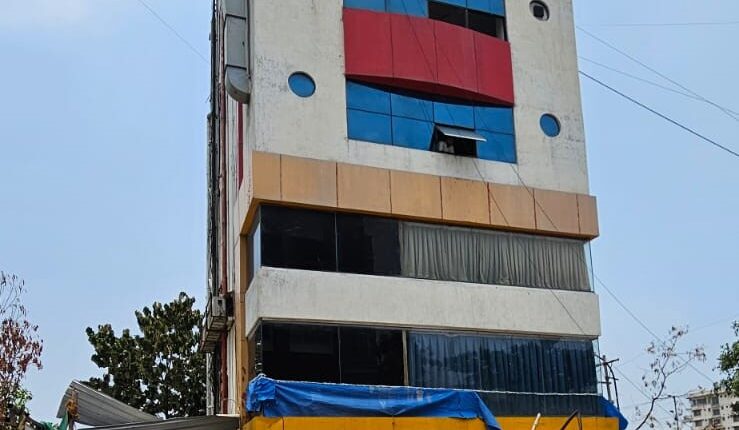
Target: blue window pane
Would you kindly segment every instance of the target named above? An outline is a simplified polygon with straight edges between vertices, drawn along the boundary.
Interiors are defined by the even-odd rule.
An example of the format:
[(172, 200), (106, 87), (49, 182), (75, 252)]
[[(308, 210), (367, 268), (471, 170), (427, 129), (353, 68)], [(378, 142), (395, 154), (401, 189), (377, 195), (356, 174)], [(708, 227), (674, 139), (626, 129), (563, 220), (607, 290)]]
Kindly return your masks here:
[(433, 111), (433, 105), (431, 101), (409, 96), (398, 94), (391, 94), (391, 100), (392, 112), (393, 116), (398, 116), (432, 122), (434, 118)]
[(464, 8), (468, 7), (467, 6), (467, 0), (434, 0), (439, 2), (440, 3), (444, 3), (458, 6)]
[(450, 103), (434, 102), (434, 122), (441, 124), (455, 126), (466, 128), (475, 128), (473, 107), (469, 105)]
[(382, 12), (386, 11), (385, 10), (385, 0), (344, 0), (344, 7), (350, 8), (370, 10)]
[(477, 132), (486, 138), (487, 142), (478, 142), (477, 147), (478, 158), (482, 159), (513, 163), (517, 161), (516, 153), (515, 136), (507, 134), (500, 134), (482, 130), (477, 130)]
[(500, 133), (514, 134), (513, 109), (506, 107), (486, 107), (478, 106), (474, 108), (475, 114), (475, 128)]
[(359, 110), (347, 109), (348, 138), (353, 139), (385, 144), (392, 144), (391, 123), (391, 117), (387, 115), (372, 113)]
[(366, 111), (386, 114), (390, 115), (390, 93), (376, 88), (354, 82), (346, 81), (347, 105), (348, 108), (365, 110)]
[(425, 17), (428, 17), (428, 0), (387, 0), (387, 11), (393, 13)]
[(316, 87), (315, 83), (311, 77), (305, 73), (299, 72), (298, 73), (294, 73), (288, 78), (288, 82), (289, 86), (293, 93), (301, 97), (309, 97), (314, 94)]
[(561, 126), (559, 120), (554, 116), (550, 114), (544, 114), (540, 120), (540, 125), (542, 130), (547, 136), (551, 137), (555, 137), (559, 135), (561, 131)]
[(393, 135), (393, 145), (424, 150), (429, 150), (431, 138), (433, 131), (433, 123), (398, 117), (392, 117)]
[(500, 16), (505, 16), (505, 11), (504, 0), (467, 0), (467, 6), (468, 8)]

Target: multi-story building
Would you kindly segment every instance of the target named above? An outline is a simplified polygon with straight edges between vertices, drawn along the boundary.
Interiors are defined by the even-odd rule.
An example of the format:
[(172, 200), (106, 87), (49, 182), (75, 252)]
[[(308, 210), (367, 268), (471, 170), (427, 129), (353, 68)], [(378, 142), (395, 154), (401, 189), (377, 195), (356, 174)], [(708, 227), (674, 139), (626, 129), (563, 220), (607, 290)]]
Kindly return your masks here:
[(539, 413), (542, 428), (559, 428), (563, 418), (576, 411), (585, 416), (585, 428), (618, 428), (600, 397), (596, 343), (600, 333), (599, 302), (591, 281), (589, 242), (599, 235), (595, 200), (589, 190), (571, 0), (215, 0), (211, 41), (213, 50), (212, 112), (209, 117), (209, 306), (203, 348), (209, 352), (210, 412), (244, 413), (243, 399), (249, 381), (261, 372), (274, 379), (367, 385), (449, 388), (476, 391), (505, 428), (530, 427)]
[(694, 391), (688, 394), (691, 410), (690, 415), (693, 428), (697, 430), (709, 429), (724, 430), (739, 430), (739, 413), (735, 412), (732, 406), (739, 403), (739, 398), (729, 395), (722, 391), (710, 390), (705, 389)]

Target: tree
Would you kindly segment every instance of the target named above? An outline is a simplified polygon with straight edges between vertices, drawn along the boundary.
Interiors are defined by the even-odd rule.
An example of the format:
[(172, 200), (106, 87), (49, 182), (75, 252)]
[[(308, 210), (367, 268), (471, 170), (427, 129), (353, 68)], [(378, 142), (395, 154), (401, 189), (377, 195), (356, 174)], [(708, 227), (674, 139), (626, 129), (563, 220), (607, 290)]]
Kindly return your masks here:
[(166, 418), (205, 415), (205, 358), (198, 350), (202, 316), (200, 311), (194, 308), (195, 299), (181, 292), (178, 298), (167, 304), (156, 303), (135, 313), (140, 334), (132, 335), (129, 329), (124, 329), (118, 337), (110, 324), (100, 325), (96, 331), (88, 327), (86, 331), (89, 340), (95, 351), (91, 358), (98, 367), (105, 369), (103, 376), (90, 378), (87, 384), (110, 395), (119, 400), (152, 414), (157, 414)]
[[(726, 390), (727, 394), (739, 396), (739, 340), (736, 340), (732, 345), (727, 344), (722, 347), (722, 351), (719, 357), (719, 369), (725, 376), (720, 385)], [(735, 335), (739, 338), (739, 321), (733, 323)], [(739, 402), (733, 404), (734, 411), (739, 414)]]
[[(683, 412), (682, 397), (669, 393), (668, 384), (672, 377), (679, 374), (696, 362), (704, 362), (706, 357), (702, 346), (682, 351), (678, 349), (678, 345), (688, 332), (687, 328), (672, 327), (666, 340), (662, 342), (651, 342), (645, 351), (651, 356), (650, 369), (641, 377), (645, 395), (649, 397), (648, 408), (643, 412), (637, 407), (637, 418), (641, 421), (634, 429), (638, 430), (645, 426), (654, 428), (661, 424), (669, 428), (680, 425), (685, 419)], [(659, 402), (664, 400), (671, 400), (673, 409), (669, 411), (671, 417), (663, 422), (659, 421), (655, 414), (655, 410)]]
[(24, 281), (15, 275), (8, 274), (0, 271), (0, 416), (10, 416), (12, 411), (7, 410), (9, 404), (15, 412), (25, 412), (27, 403), (31, 397), (31, 393), (22, 387), (22, 383), (28, 370), (32, 368), (41, 369), (42, 365), (40, 359), (43, 348), (43, 344), (38, 335), (38, 326), (31, 324), (27, 318), (27, 311), (21, 300), (22, 295), (26, 292)]

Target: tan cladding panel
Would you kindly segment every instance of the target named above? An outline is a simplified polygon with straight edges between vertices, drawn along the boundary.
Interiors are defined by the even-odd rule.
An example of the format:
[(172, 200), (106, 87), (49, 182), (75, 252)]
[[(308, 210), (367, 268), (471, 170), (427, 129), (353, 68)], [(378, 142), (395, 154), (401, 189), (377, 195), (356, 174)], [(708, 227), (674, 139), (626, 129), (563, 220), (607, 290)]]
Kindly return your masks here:
[(599, 235), (599, 226), (597, 212), (597, 203), (595, 197), (586, 195), (577, 195), (579, 219), (579, 230), (582, 235), (596, 237)]
[(579, 234), (579, 220), (577, 200), (577, 194), (566, 193), (557, 191), (534, 189), (534, 195), (536, 210), (536, 230), (541, 231), (552, 232), (564, 234)]
[(253, 194), (254, 198), (268, 200), (281, 200), (281, 164), (280, 155), (254, 151), (252, 154), (252, 164)]
[(490, 221), (490, 216), (487, 192), (488, 192), (487, 184), (484, 182), (445, 177), (441, 177), (442, 215), (444, 220), (478, 224), (488, 224)]
[(252, 155), (252, 169), (253, 195), (255, 201), (281, 201), (285, 203), (346, 210), (457, 224), (472, 225), (594, 239), (599, 233), (596, 200), (593, 196), (446, 177), (302, 158), (254, 151)]
[(337, 171), (338, 207), (344, 209), (383, 213), (391, 213), (390, 172), (385, 169), (345, 164), (338, 164)]
[(337, 207), (337, 183), (336, 162), (330, 162), (282, 155), (281, 160), (281, 178), (282, 200), (285, 201), (318, 206)]
[(436, 176), (397, 171), (390, 171), (391, 185), (391, 191), (392, 213), (397, 215), (427, 219), (433, 219), (438, 220), (442, 219), (441, 188), (441, 182), (440, 177)]
[(516, 186), (497, 184), (488, 184), (490, 201), (491, 225), (502, 227), (509, 227), (519, 229), (534, 230), (536, 226), (534, 195), (533, 189), (521, 186)]

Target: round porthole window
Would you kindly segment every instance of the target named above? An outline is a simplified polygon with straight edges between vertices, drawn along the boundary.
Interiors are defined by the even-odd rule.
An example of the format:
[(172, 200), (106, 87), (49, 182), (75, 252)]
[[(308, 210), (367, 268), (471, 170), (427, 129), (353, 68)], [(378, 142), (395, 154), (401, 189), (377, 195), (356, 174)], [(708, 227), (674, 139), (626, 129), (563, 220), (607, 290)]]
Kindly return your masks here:
[(540, 126), (542, 130), (547, 136), (551, 137), (555, 137), (559, 135), (561, 131), (561, 125), (558, 119), (554, 115), (548, 114), (543, 114), (540, 120)]
[(309, 97), (313, 95), (316, 89), (316, 85), (313, 79), (307, 74), (303, 72), (296, 72), (289, 77), (288, 82), (290, 88), (293, 93), (301, 97)]
[(530, 2), (530, 9), (533, 16), (538, 20), (545, 21), (549, 20), (550, 14), (548, 7), (544, 2), (537, 0)]

